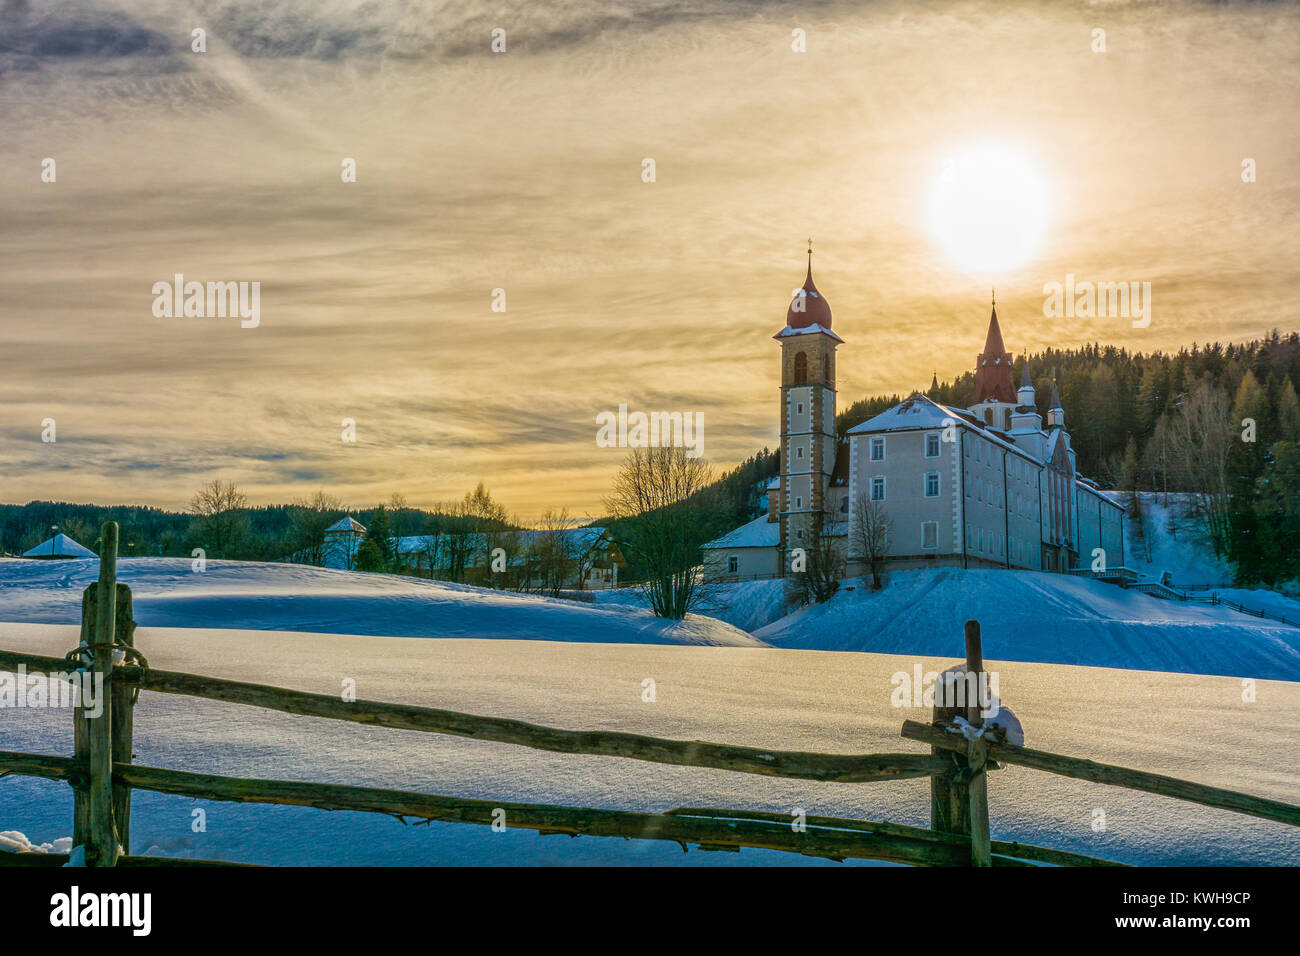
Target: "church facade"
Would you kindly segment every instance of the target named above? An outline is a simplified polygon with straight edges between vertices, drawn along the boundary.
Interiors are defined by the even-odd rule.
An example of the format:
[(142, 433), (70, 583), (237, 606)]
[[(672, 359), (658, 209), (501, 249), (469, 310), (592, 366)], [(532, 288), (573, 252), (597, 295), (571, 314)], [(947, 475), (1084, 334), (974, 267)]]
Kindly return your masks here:
[(705, 546), (705, 568), (713, 578), (740, 580), (789, 574), (795, 552), (828, 539), (840, 553), (849, 576), (864, 572), (870, 537), (863, 532), (869, 526), (886, 531), (876, 549), (892, 568), (947, 566), (1063, 571), (1123, 567), (1123, 507), (1080, 475), (1055, 383), (1044, 423), (1026, 367), (1018, 387), (1014, 381), (1012, 356), (1004, 347), (995, 305), (991, 314), (983, 352), (976, 359), (975, 389), (968, 408), (946, 406), (919, 392), (851, 430), (840, 441), (835, 432), (835, 357), (842, 340), (833, 330), (831, 308), (812, 280), (810, 255), (807, 279), (788, 307), (785, 327), (774, 336), (781, 349), (779, 476), (769, 484), (767, 513)]

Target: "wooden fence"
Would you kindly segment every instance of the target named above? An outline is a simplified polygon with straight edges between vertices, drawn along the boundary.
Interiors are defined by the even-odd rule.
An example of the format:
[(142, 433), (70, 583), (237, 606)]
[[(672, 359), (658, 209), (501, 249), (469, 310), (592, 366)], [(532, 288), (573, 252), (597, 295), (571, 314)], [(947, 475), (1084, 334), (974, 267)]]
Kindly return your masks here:
[[(935, 707), (932, 724), (904, 721), (901, 736), (930, 746), (930, 753), (835, 754), (783, 751), (608, 731), (576, 731), (423, 707), (334, 697), (290, 689), (154, 669), (134, 648), (131, 592), (115, 580), (117, 527), (105, 524), (99, 578), (83, 594), (81, 642), (65, 659), (0, 650), (0, 669), (58, 676), (74, 670), (104, 679), (104, 712), (93, 719), (74, 707), (74, 757), (0, 751), (0, 777), (15, 774), (65, 781), (74, 789), (73, 845), (83, 847), (90, 866), (181, 865), (200, 863), (128, 856), (131, 791), (138, 789), (202, 799), (376, 812), (396, 817), (530, 829), (541, 833), (667, 840), (708, 850), (771, 849), (839, 860), (865, 858), (917, 865), (1119, 865), (1077, 853), (989, 839), (987, 773), (1008, 764), (1167, 796), (1300, 826), (1300, 807), (1168, 777), (1015, 746), (988, 732), (968, 741), (954, 721), (962, 716), (977, 729), (982, 725), (978, 700), (965, 707)], [(132, 760), (132, 706), (140, 690), (255, 706), (292, 714), (466, 737), (560, 753), (598, 755), (769, 776), (859, 785), (929, 776), (931, 783), (931, 827), (927, 829), (886, 822), (727, 809), (682, 808), (656, 813), (484, 800), (348, 785), (222, 776), (135, 765)], [(967, 672), (978, 675), (983, 669), (979, 622), (966, 622)], [(0, 864), (62, 865), (69, 855), (0, 853)]]

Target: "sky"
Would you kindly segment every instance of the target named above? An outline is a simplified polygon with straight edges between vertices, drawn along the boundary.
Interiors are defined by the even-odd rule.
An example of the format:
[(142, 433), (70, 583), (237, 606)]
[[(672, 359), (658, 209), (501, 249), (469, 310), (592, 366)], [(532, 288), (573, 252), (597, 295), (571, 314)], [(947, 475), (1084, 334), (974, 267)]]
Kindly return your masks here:
[[(1300, 9), (1291, 4), (606, 2), (401, 2), (313, 0), (226, 3), (0, 0), (0, 502), (43, 499), (181, 507), (213, 477), (236, 482), (256, 504), (283, 502), (323, 489), (360, 508), (400, 493), (418, 507), (460, 497), (480, 480), (525, 521), (552, 507), (595, 518), (626, 450), (597, 446), (596, 415), (618, 409), (702, 413), (705, 458), (721, 470), (777, 442), (780, 330), (812, 236), (815, 281), (833, 308), (840, 407), (867, 395), (910, 391), (970, 370), (983, 344), (994, 285), (1005, 344), (1014, 353), (1100, 342), (1145, 352), (1300, 328), (1297, 162), (1300, 158)], [(1034, 238), (1015, 261), (975, 263), (953, 252), (952, 228), (984, 247), (982, 223), (935, 222), (935, 189), (973, 153), (1015, 158), (1018, 179), (1009, 194), (977, 188), (991, 243), (1033, 218)], [(1151, 322), (1044, 314), (1044, 286), (1070, 276), (1094, 282), (1151, 282)], [(155, 282), (260, 282), (258, 326), (245, 329), (238, 318), (155, 315)], [(505, 52), (493, 52), (493, 29), (505, 30)], [(343, 182), (343, 161), (355, 160), (356, 182)], [(355, 421), (355, 442), (343, 441), (343, 419)]]

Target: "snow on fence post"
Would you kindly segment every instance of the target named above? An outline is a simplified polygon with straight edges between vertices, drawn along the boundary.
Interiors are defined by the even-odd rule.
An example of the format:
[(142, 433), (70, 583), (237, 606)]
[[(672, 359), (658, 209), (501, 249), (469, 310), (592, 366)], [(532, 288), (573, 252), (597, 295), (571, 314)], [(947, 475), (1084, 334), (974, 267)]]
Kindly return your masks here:
[(113, 644), (116, 610), (116, 563), (118, 528), (116, 522), (105, 522), (102, 527), (98, 586), (96, 595), (95, 624), (91, 649), (92, 675), (96, 688), (102, 688), (102, 714), (88, 721), (89, 753), (89, 782), (87, 798), (87, 823), (86, 862), (92, 866), (115, 866), (118, 854), (118, 841), (113, 819), (112, 754), (112, 692)]
[[(987, 796), (987, 777), (985, 766), (987, 755), (987, 742), (981, 737), (968, 745), (967, 762), (972, 774), (968, 787), (969, 807), (969, 831), (971, 835), (971, 865), (979, 867), (992, 866)], [(980, 688), (979, 676), (983, 670), (982, 645), (980, 627), (978, 620), (969, 620), (965, 623), (966, 667), (967, 674), (975, 675), (974, 681), (967, 680), (966, 720), (973, 726), (980, 727), (983, 723), (982, 709), (985, 703)], [(973, 682), (975, 699), (970, 699)]]

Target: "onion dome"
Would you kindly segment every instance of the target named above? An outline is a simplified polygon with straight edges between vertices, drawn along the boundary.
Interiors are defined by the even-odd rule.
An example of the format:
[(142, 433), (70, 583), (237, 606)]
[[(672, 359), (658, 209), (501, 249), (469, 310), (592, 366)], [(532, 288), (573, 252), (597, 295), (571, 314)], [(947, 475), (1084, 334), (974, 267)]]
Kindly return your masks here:
[(808, 252), (809, 259), (807, 276), (805, 282), (792, 301), (787, 312), (787, 327), (794, 329), (801, 329), (816, 325), (829, 331), (832, 324), (832, 316), (829, 304), (816, 288), (811, 273), (811, 243)]

